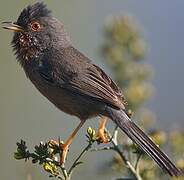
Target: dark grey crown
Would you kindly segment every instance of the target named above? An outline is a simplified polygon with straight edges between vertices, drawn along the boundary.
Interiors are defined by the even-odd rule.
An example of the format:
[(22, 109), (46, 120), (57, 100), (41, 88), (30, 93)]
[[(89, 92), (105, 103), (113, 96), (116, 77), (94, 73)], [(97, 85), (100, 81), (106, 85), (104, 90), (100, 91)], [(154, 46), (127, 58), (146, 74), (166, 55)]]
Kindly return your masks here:
[(21, 26), (24, 26), (25, 25), (32, 20), (37, 19), (39, 19), (41, 17), (46, 17), (51, 16), (51, 11), (47, 9), (46, 5), (42, 2), (38, 2), (32, 5), (27, 6), (21, 13), (17, 21), (17, 24)]

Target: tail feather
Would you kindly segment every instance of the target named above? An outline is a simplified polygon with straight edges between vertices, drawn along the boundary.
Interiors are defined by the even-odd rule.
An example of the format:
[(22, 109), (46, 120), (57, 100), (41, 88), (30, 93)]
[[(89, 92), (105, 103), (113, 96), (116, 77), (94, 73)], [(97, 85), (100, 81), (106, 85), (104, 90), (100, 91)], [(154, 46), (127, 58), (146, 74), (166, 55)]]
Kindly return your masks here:
[(130, 120), (130, 119), (123, 110), (116, 110), (109, 107), (107, 107), (107, 112), (110, 118), (122, 129), (125, 134), (145, 152), (165, 171), (172, 176), (180, 176), (182, 173), (171, 161), (167, 156), (166, 154), (162, 152), (159, 148), (135, 123)]

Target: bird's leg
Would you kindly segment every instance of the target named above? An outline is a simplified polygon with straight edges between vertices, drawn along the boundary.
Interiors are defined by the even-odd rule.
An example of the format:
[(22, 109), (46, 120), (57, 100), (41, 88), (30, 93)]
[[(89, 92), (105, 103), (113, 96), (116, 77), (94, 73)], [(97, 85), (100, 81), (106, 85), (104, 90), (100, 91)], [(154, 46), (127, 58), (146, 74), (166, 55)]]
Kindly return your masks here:
[(100, 140), (100, 142), (104, 143), (108, 143), (109, 141), (105, 133), (105, 126), (107, 119), (107, 117), (102, 117), (100, 120), (98, 132), (98, 136)]
[(81, 120), (80, 124), (79, 124), (73, 132), (68, 138), (65, 142), (64, 144), (60, 144), (61, 151), (60, 156), (60, 163), (61, 165), (65, 163), (66, 158), (70, 144), (71, 144), (75, 136), (79, 130), (85, 122), (84, 120)]

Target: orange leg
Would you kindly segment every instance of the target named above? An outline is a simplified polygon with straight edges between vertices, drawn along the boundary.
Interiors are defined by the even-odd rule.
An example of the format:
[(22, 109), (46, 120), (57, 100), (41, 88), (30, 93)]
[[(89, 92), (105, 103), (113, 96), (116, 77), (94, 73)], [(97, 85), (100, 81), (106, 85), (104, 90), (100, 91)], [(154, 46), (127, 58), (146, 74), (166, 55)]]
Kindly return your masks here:
[(66, 158), (70, 144), (71, 144), (75, 136), (79, 130), (85, 122), (84, 120), (81, 120), (80, 124), (79, 124), (73, 132), (68, 138), (64, 144), (60, 144), (60, 147), (62, 151), (61, 150), (60, 159), (60, 163), (61, 165), (65, 163)]
[(104, 143), (108, 143), (109, 141), (105, 133), (105, 126), (107, 119), (107, 117), (102, 117), (100, 120), (100, 122), (98, 132), (98, 136), (101, 142)]

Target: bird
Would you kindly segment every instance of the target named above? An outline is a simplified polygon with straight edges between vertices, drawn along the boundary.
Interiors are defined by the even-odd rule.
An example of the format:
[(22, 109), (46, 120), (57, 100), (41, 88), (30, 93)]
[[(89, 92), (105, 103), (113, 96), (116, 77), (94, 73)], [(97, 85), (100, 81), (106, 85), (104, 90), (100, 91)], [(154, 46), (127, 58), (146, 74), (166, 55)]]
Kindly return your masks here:
[(65, 31), (64, 24), (53, 16), (52, 13), (43, 2), (36, 2), (35, 4), (29, 5), (22, 10), (16, 22), (5, 21), (3, 24), (4, 29), (12, 30), (14, 33), (13, 39), (11, 43), (17, 60), (24, 70), (27, 77), (42, 94), (60, 110), (66, 113), (79, 118), (80, 122), (79, 124), (62, 146), (61, 164), (65, 163), (66, 156), (69, 148), (75, 136), (79, 130), (87, 120), (97, 116), (104, 117), (100, 127), (102, 140), (104, 138), (104, 126), (107, 118), (111, 119), (138, 147), (146, 153), (157, 163), (160, 168), (171, 176), (179, 176), (182, 174), (181, 170), (176, 167), (168, 157), (131, 119), (127, 114), (125, 110), (125, 106), (124, 102), (125, 98), (121, 90), (116, 84), (100, 67), (96, 65), (86, 56), (74, 47), (67, 32)]

